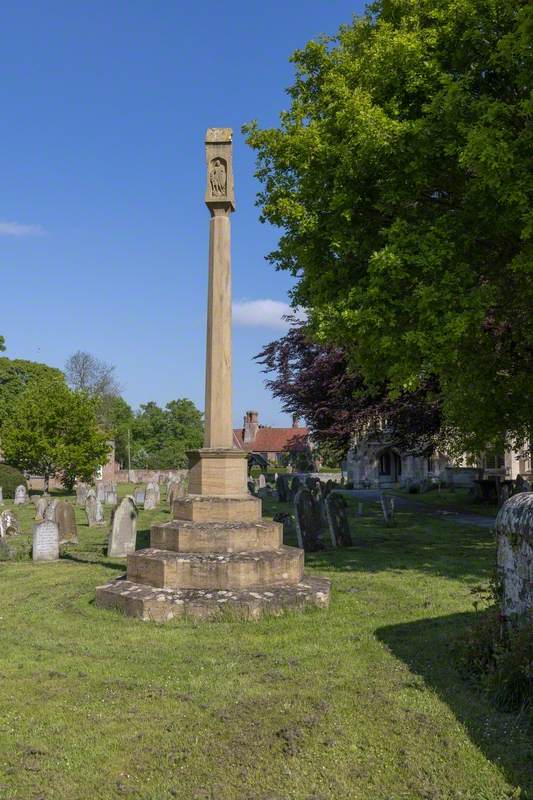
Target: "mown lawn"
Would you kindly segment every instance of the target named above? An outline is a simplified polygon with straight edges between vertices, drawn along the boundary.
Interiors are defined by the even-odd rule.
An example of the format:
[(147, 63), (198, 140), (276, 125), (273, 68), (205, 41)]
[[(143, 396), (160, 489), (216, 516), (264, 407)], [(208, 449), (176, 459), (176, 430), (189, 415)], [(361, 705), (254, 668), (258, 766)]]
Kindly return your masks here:
[(473, 497), (466, 488), (458, 488), (454, 490), (449, 489), (433, 490), (420, 494), (411, 494), (406, 490), (402, 489), (394, 490), (393, 493), (410, 501), (428, 506), (428, 509), (441, 509), (453, 512), (463, 512), (491, 517), (496, 516), (498, 509), (497, 504), (486, 502), (482, 502)]
[[(28, 561), (0, 563), (0, 799), (5, 800), (90, 800), (127, 797), (149, 800), (403, 800), (498, 800), (533, 797), (533, 737), (526, 716), (498, 712), (455, 671), (452, 642), (473, 617), (470, 588), (489, 579), (495, 552), (491, 531), (399, 511), (395, 528), (384, 528), (376, 507), (367, 506), (364, 518), (354, 517), (354, 547), (307, 556), (308, 569), (332, 577), (333, 591), (331, 609), (253, 622), (173, 623), (162, 626), (133, 620), (94, 607), (94, 588), (122, 571), (125, 562), (105, 557), (106, 530), (85, 528), (80, 512), (80, 544), (58, 563), (34, 565)], [(164, 506), (156, 512), (140, 513), (139, 544), (146, 543), (150, 522), (169, 516)], [(265, 512), (290, 508), (266, 501)], [(31, 511), (24, 510), (24, 527), (31, 530)]]

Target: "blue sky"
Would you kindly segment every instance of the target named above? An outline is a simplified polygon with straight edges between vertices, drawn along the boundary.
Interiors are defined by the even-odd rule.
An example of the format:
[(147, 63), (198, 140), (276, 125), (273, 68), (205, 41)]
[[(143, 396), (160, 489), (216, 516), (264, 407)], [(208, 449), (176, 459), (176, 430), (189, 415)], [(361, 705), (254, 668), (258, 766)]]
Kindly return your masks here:
[(204, 132), (209, 125), (234, 128), (234, 164), (237, 210), (233, 217), (233, 296), (240, 309), (234, 321), (234, 420), (238, 425), (246, 408), (258, 409), (263, 423), (279, 425), (287, 420), (262, 383), (264, 378), (252, 358), (264, 344), (284, 333), (276, 322), (278, 303), (286, 303), (291, 277), (274, 271), (263, 258), (275, 245), (279, 232), (259, 223), (255, 202), (254, 156), (239, 133), (242, 124), (256, 117), (262, 126), (276, 125), (279, 112), (289, 105), (285, 90), (292, 80), (290, 53), (321, 33), (331, 33), (363, 8), (362, 3), (339, 0), (306, 0), (219, 3), (212, 0), (194, 3), (165, 0), (7, 0), (0, 13), (1, 110), (0, 191), (0, 333), (6, 337), (8, 357), (35, 359), (61, 368), (69, 354), (82, 348), (115, 365), (125, 397), (134, 407), (151, 399), (163, 404), (176, 397), (189, 397), (203, 410), (208, 213), (204, 203)]

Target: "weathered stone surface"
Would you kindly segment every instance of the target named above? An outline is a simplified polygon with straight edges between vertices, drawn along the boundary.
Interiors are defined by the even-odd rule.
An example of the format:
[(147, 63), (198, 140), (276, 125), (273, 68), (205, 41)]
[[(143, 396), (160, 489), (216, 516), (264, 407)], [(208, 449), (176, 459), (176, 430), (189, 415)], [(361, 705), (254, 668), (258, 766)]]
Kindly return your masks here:
[(352, 541), (348, 520), (347, 505), (345, 498), (338, 494), (333, 492), (326, 497), (325, 504), (327, 520), (331, 539), (333, 546), (352, 546)]
[(105, 505), (116, 506), (118, 501), (117, 494), (116, 490), (112, 489), (107, 489), (105, 493)]
[(133, 497), (137, 507), (139, 507), (143, 506), (145, 497), (145, 490), (143, 489), (135, 489)]
[(3, 505), (3, 489), (1, 485), (0, 488), (0, 505)]
[(76, 504), (81, 507), (85, 507), (87, 497), (87, 493), (89, 489), (88, 485), (83, 482), (78, 482), (76, 485)]
[(286, 475), (278, 475), (276, 479), (276, 488), (279, 502), (288, 502), (289, 496), (289, 488), (288, 484), (289, 480)]
[(113, 557), (124, 557), (134, 552), (136, 544), (137, 522), (137, 509), (133, 497), (127, 495), (113, 513), (112, 526), (108, 541), (108, 556)]
[(28, 496), (26, 488), (23, 484), (16, 487), (14, 501), (14, 505), (25, 505), (28, 501)]
[(264, 615), (279, 615), (288, 610), (303, 610), (311, 606), (327, 608), (330, 600), (330, 583), (327, 579), (305, 575), (297, 584), (268, 588), (236, 591), (226, 590), (178, 590), (154, 588), (119, 579), (96, 589), (96, 603), (99, 607), (119, 610), (128, 616), (136, 617), (146, 621), (164, 622), (176, 618), (214, 619), (225, 613), (247, 620), (257, 619)]
[(176, 520), (168, 523), (154, 524), (151, 529), (150, 544), (153, 548), (185, 553), (227, 553), (274, 549), (279, 548), (283, 543), (283, 526), (279, 523), (264, 519), (259, 522), (215, 523), (199, 523)]
[(158, 495), (155, 483), (148, 483), (146, 487), (145, 493), (144, 504), (144, 510), (153, 510), (157, 508), (158, 502)]
[(196, 495), (189, 495), (185, 498), (179, 498), (174, 501), (173, 508), (173, 518), (197, 522), (249, 522), (255, 522), (261, 520), (261, 503), (260, 499), (247, 495), (238, 497), (207, 497)]
[(182, 589), (238, 589), (273, 586), (299, 582), (302, 576), (304, 556), (301, 549), (283, 546), (276, 550), (230, 553), (179, 553), (151, 548), (138, 551), (128, 556), (127, 578), (131, 581), (158, 587)]
[(102, 482), (97, 482), (96, 485), (96, 498), (101, 501), (100, 502), (104, 503), (105, 501), (106, 485)]
[(100, 526), (104, 523), (103, 508), (101, 501), (97, 499), (95, 492), (91, 491), (88, 492), (86, 501), (85, 510), (87, 517), (88, 527), (94, 527)]
[(383, 492), (380, 492), (380, 502), (384, 518), (385, 523), (388, 525), (393, 525), (394, 521), (395, 503), (394, 497)]
[(32, 555), (33, 561), (54, 561), (59, 559), (59, 533), (58, 526), (54, 521), (47, 520), (36, 525), (33, 534), (33, 544)]
[(12, 511), (7, 509), (0, 513), (0, 539), (1, 539), (9, 535), (18, 535), (20, 532), (20, 527), (18, 519)]
[(57, 498), (55, 499), (51, 499), (48, 504), (45, 513), (44, 519), (48, 521), (56, 522), (56, 509), (59, 502)]
[(59, 544), (78, 543), (78, 533), (74, 507), (69, 503), (65, 501), (61, 501), (56, 505), (55, 514), (55, 521), (58, 526), (59, 534)]
[(47, 495), (41, 495), (37, 501), (36, 510), (35, 521), (43, 521), (45, 518), (47, 509), (51, 498)]
[(321, 533), (322, 523), (320, 507), (312, 493), (307, 488), (300, 488), (295, 499), (295, 513), (297, 536), (299, 547), (309, 552), (319, 550), (324, 548), (324, 544), (322, 540)]
[(507, 617), (518, 615), (533, 615), (533, 493), (528, 492), (514, 495), (506, 501), (499, 511), (496, 520), (497, 550), (497, 565), (502, 587), (502, 613)]

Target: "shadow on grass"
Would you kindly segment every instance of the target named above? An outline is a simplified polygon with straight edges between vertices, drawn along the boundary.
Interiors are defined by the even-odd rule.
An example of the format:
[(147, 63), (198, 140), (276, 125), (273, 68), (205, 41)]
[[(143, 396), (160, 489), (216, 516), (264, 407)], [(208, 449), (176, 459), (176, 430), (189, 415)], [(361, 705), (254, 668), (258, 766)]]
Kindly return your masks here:
[(423, 678), (426, 685), (435, 691), (451, 710), (464, 727), (473, 743), (482, 751), (489, 760), (497, 764), (504, 772), (508, 781), (522, 788), (521, 800), (533, 797), (533, 718), (498, 710), (484, 693), (459, 673), (454, 650), (458, 636), (472, 624), (475, 616), (473, 612), (420, 620), (413, 622), (383, 627), (376, 631), (376, 637), (397, 657)]
[(109, 560), (104, 557), (102, 559), (86, 558), (81, 557), (81, 553), (66, 552), (61, 553), (61, 560), (67, 560), (82, 564), (97, 565), (123, 572), (126, 570), (125, 565), (117, 563), (114, 561)]

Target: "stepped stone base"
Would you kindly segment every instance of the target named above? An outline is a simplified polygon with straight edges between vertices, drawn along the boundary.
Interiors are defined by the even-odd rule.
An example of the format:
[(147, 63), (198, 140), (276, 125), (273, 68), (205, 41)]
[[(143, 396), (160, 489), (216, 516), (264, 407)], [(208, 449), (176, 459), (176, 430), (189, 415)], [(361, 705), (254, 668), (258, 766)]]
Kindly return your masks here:
[(309, 606), (328, 607), (330, 598), (330, 581), (326, 578), (303, 576), (299, 583), (258, 589), (240, 590), (180, 590), (155, 588), (120, 578), (96, 589), (96, 603), (99, 607), (120, 610), (128, 616), (135, 617), (148, 621), (164, 622), (176, 618), (192, 618), (209, 619), (228, 613), (244, 619), (257, 619), (265, 614), (278, 615), (289, 609), (302, 610)]
[(220, 496), (211, 496), (190, 494), (184, 498), (179, 498), (174, 501), (172, 510), (174, 519), (196, 522), (259, 522), (261, 518), (261, 500), (250, 495)]
[(133, 582), (158, 587), (176, 589), (228, 590), (233, 589), (258, 588), (299, 582), (303, 574), (304, 551), (293, 547), (282, 546), (274, 550), (231, 553), (180, 553), (152, 548), (140, 550), (128, 556), (127, 579)]
[(227, 553), (256, 551), (280, 548), (283, 543), (283, 524), (264, 519), (259, 522), (189, 522), (178, 519), (168, 523), (155, 524), (151, 527), (150, 540), (151, 547), (159, 549), (185, 553)]

